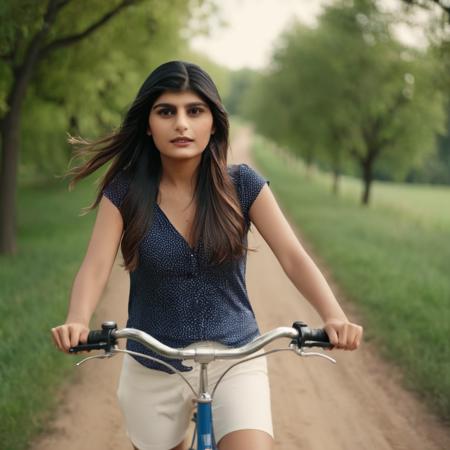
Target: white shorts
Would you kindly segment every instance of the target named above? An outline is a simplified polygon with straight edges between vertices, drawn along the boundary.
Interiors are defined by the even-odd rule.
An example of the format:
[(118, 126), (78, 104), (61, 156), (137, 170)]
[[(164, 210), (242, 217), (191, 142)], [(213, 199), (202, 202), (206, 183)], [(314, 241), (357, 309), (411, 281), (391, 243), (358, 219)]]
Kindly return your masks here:
[[(139, 450), (168, 450), (179, 444), (185, 437), (195, 405), (192, 401), (194, 396), (191, 390), (178, 375), (147, 368), (125, 353), (117, 393), (120, 406), (124, 415), (128, 437)], [(218, 386), (212, 402), (213, 418), (213, 426), (216, 442), (230, 432), (245, 429), (255, 429), (264, 431), (273, 437), (270, 394), (266, 356), (242, 363), (228, 372)], [(231, 360), (215, 360), (208, 365), (208, 384), (210, 394), (216, 382), (226, 368), (236, 362)], [(190, 361), (185, 361), (185, 365), (194, 365), (194, 370), (182, 373), (198, 391), (200, 366)]]

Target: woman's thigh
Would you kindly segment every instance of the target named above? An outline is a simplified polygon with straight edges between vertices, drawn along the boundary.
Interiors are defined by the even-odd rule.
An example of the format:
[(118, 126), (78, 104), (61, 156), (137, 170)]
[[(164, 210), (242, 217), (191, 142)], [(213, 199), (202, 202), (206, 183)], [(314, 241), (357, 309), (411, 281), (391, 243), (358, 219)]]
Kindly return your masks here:
[(125, 354), (117, 394), (119, 402), (124, 418), (128, 436), (135, 447), (141, 450), (165, 450), (175, 448), (183, 441), (192, 414), (193, 404), (187, 397), (183, 383), (178, 377), (159, 371), (146, 368), (129, 356)]
[(245, 430), (239, 430), (226, 434), (218, 443), (219, 450), (246, 450), (250, 449), (267, 450), (273, 450), (274, 446), (274, 438), (265, 431), (257, 430), (251, 430), (247, 429)]
[(270, 391), (266, 358), (262, 357), (242, 364), (230, 370), (219, 385), (216, 391), (213, 401), (213, 417), (216, 442), (220, 443), (221, 450), (232, 448), (236, 450), (247, 448), (271, 449), (273, 444), (273, 432)]

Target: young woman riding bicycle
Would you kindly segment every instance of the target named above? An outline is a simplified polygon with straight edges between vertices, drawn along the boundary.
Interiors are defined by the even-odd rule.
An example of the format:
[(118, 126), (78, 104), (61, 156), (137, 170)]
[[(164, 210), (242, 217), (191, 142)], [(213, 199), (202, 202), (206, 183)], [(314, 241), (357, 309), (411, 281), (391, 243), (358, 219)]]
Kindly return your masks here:
[[(79, 156), (90, 156), (89, 160), (71, 170), (74, 184), (108, 162), (112, 163), (101, 183), (96, 200), (90, 209), (100, 206), (86, 255), (73, 284), (66, 323), (51, 329), (56, 347), (65, 352), (80, 342), (86, 342), (91, 318), (108, 279), (120, 245), (126, 268), (130, 275), (129, 314), (127, 326), (144, 330), (167, 345), (180, 348), (198, 341), (215, 341), (234, 348), (248, 343), (260, 334), (246, 290), (245, 275), (248, 231), (252, 223), (271, 248), (289, 278), (320, 315), (331, 342), (338, 349), (355, 350), (361, 343), (363, 328), (349, 321), (334, 296), (322, 274), (300, 244), (280, 209), (265, 179), (247, 164), (227, 166), (229, 123), (216, 86), (207, 73), (195, 64), (182, 61), (171, 61), (157, 67), (144, 82), (118, 130), (95, 142), (72, 138), (70, 142), (81, 147)], [(118, 393), (128, 433), (134, 447), (143, 450), (183, 449), (184, 436), (189, 422), (190, 401), (177, 393), (178, 380), (161, 364), (142, 358), (125, 355)], [(248, 363), (228, 381), (223, 380), (222, 395), (215, 397), (215, 432), (220, 450), (273, 449), (273, 434), (266, 360), (262, 357)], [(138, 343), (128, 340), (127, 349), (151, 355), (150, 351)], [(188, 372), (192, 369), (179, 361), (166, 359), (179, 370)]]

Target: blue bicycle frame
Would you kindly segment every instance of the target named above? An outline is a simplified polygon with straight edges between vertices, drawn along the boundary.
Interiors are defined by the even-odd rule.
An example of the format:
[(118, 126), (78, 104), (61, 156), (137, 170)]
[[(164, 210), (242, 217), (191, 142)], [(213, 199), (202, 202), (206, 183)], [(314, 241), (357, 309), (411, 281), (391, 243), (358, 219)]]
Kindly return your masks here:
[(207, 391), (208, 382), (207, 381), (207, 364), (201, 362), (200, 377), (200, 383), (199, 396), (197, 400), (196, 427), (197, 433), (197, 450), (217, 450), (217, 446), (215, 440), (213, 428), (212, 413), (212, 397)]
[(212, 413), (211, 398), (203, 402), (199, 402), (197, 408), (197, 450), (217, 450), (217, 448), (214, 436), (212, 420)]

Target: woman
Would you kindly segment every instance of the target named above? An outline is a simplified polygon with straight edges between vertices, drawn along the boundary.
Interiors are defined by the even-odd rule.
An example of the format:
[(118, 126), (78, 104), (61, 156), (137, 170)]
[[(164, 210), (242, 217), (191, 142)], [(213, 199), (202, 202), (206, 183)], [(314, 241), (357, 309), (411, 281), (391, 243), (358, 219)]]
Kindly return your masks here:
[[(271, 248), (288, 276), (319, 313), (333, 346), (351, 351), (359, 347), (363, 328), (348, 321), (321, 273), (303, 249), (279, 208), (266, 180), (246, 164), (227, 166), (229, 122), (218, 92), (211, 78), (197, 65), (181, 61), (170, 61), (156, 68), (142, 85), (119, 130), (93, 143), (72, 138), (69, 142), (83, 145), (79, 155), (93, 155), (85, 164), (71, 170), (72, 184), (111, 160), (111, 165), (102, 182), (95, 202), (89, 208), (99, 208), (88, 250), (73, 285), (67, 318), (64, 324), (51, 330), (56, 347), (65, 352), (79, 342), (86, 342), (90, 320), (108, 278), (120, 244), (126, 269), (130, 272), (130, 289), (128, 326), (144, 330), (171, 347), (184, 347), (194, 342), (209, 340), (236, 347), (249, 342), (260, 334), (245, 287), (245, 269), (248, 230), (252, 222)], [(178, 377), (170, 376), (165, 366), (146, 359), (125, 355), (118, 392), (129, 435), (134, 447), (140, 449), (182, 449), (192, 404)], [(274, 448), (266, 359), (262, 357), (237, 367), (225, 377), (214, 398), (214, 429), (220, 450), (257, 448), (261, 450)], [(214, 362), (210, 377), (211, 382), (230, 362)], [(139, 344), (128, 341), (127, 349), (156, 356)], [(181, 362), (166, 360), (182, 371), (187, 372), (193, 370)]]

